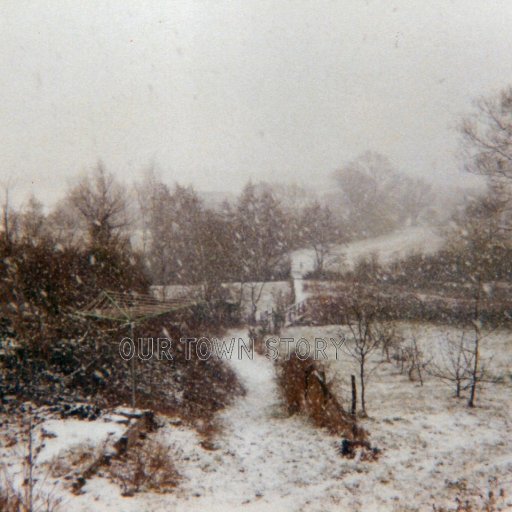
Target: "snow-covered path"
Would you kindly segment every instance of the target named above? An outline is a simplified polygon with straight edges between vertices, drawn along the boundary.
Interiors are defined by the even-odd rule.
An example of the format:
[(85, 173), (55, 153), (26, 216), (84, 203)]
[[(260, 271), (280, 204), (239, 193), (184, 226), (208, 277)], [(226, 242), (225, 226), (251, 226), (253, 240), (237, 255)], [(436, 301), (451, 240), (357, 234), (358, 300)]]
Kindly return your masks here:
[[(203, 475), (201, 497), (195, 500), (194, 510), (256, 510), (260, 511), (301, 510), (307, 505), (321, 502), (325, 505), (317, 510), (325, 510), (327, 477), (338, 477), (342, 466), (341, 459), (336, 453), (335, 439), (323, 432), (311, 427), (300, 418), (287, 418), (279, 399), (273, 364), (264, 357), (254, 354), (254, 359), (235, 359), (231, 361), (247, 391), (246, 396), (241, 398), (220, 416), (223, 424), (223, 432), (217, 442), (223, 457), (214, 474)], [(232, 331), (226, 337), (240, 337), (241, 333)]]
[(304, 276), (312, 269), (312, 265), (311, 261), (307, 260), (308, 256), (306, 258), (306, 265), (298, 250), (292, 254), (291, 273), (294, 295), (294, 303), (296, 304), (303, 301), (308, 297), (308, 293), (305, 291), (304, 282)]

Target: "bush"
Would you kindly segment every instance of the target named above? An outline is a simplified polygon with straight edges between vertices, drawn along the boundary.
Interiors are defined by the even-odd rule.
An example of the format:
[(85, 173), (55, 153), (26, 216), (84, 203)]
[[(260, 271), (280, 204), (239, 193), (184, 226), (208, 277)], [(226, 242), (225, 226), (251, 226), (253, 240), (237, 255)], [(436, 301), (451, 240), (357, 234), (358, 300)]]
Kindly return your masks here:
[(355, 418), (344, 410), (332, 392), (326, 378), (325, 371), (312, 358), (300, 359), (296, 354), (292, 353), (289, 359), (279, 361), (277, 375), (279, 387), (290, 415), (302, 413), (308, 416), (316, 426), (327, 429), (330, 433), (340, 435), (352, 440), (363, 440), (366, 436), (366, 432), (358, 426)]
[(133, 495), (133, 493), (143, 491), (168, 492), (173, 490), (179, 483), (179, 475), (172, 461), (170, 447), (156, 440), (145, 439), (130, 449), (122, 456), (113, 460), (108, 468), (108, 473), (112, 480), (120, 485), (125, 496)]

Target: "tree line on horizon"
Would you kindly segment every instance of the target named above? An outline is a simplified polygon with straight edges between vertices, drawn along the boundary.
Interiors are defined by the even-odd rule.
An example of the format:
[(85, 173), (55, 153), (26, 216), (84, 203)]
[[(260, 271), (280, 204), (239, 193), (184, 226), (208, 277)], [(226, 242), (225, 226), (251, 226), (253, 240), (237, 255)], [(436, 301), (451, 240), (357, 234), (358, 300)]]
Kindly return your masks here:
[(219, 282), (233, 281), (238, 282), (279, 280), (289, 278), (290, 265), (289, 252), (302, 248), (314, 250), (316, 270), (322, 271), (331, 247), (354, 239), (388, 233), (410, 223), (415, 224), (431, 205), (431, 187), (421, 180), (413, 179), (394, 171), (383, 155), (368, 152), (335, 173), (334, 178), (339, 188), (339, 200), (333, 206), (332, 201), (317, 198), (300, 186), (248, 182), (235, 201), (225, 201), (220, 205), (209, 205), (194, 188), (177, 184), (170, 186), (150, 171), (130, 189), (123, 184), (100, 163), (90, 172), (81, 176), (49, 212), (45, 213), (43, 205), (34, 195), (18, 210), (9, 205), (9, 189), (4, 190), (0, 239), (5, 255), (17, 246), (45, 246), (50, 253), (57, 250), (104, 251), (142, 263), (142, 272), (151, 284), (204, 284), (207, 296)]

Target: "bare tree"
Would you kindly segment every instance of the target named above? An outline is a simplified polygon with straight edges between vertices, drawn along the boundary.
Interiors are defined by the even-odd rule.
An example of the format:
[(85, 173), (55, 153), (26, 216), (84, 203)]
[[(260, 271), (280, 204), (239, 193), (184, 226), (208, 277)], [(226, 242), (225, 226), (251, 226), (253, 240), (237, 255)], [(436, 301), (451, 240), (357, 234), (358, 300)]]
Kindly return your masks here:
[(339, 227), (330, 209), (326, 206), (322, 206), (319, 202), (315, 202), (305, 207), (302, 213), (301, 229), (300, 231), (301, 237), (305, 244), (313, 249), (315, 256), (315, 271), (322, 272), (335, 244), (341, 242), (341, 235)]
[(348, 224), (354, 231), (354, 236), (369, 237), (389, 232), (406, 224), (416, 224), (421, 213), (429, 207), (433, 198), (431, 187), (421, 179), (414, 179), (405, 174), (395, 170), (388, 159), (379, 153), (369, 151), (364, 153), (335, 172), (334, 177), (340, 188), (342, 201), (345, 206)]
[(417, 339), (414, 334), (411, 339), (407, 348), (409, 356), (408, 359), (409, 363), (408, 374), (409, 380), (413, 381), (417, 379), (419, 380), (421, 386), (423, 386), (424, 381), (423, 377), (423, 373), (431, 361), (426, 361), (424, 355), (423, 351), (418, 347)]
[(444, 338), (440, 350), (438, 360), (434, 360), (431, 364), (429, 371), (431, 375), (445, 382), (452, 383), (455, 387), (455, 397), (460, 399), (462, 390), (465, 389), (470, 379), (470, 371), (473, 366), (473, 353), (468, 344), (466, 334), (463, 330), (456, 341), (448, 333)]
[[(471, 361), (471, 368), (468, 369), (470, 377), (470, 394), (468, 402), (468, 407), (474, 407), (476, 403), (476, 396), (479, 383), (486, 379), (481, 366), (481, 342), (485, 337), (482, 332), (483, 318), (482, 311), (488, 304), (488, 298), (485, 291), (488, 283), (494, 281), (498, 275), (507, 275), (509, 271), (510, 240), (502, 228), (502, 219), (503, 205), (500, 198), (493, 197), (492, 187), (488, 194), (470, 202), (460, 216), (455, 217), (455, 229), (450, 242), (454, 248), (461, 253), (467, 284), (473, 295), (473, 312), (468, 321), (471, 325), (472, 336)], [(496, 327), (503, 322), (499, 317), (495, 319)], [(505, 317), (503, 312), (503, 321)]]
[(512, 87), (506, 87), (498, 95), (486, 98), (481, 98), (476, 101), (474, 113), (463, 120), (460, 126), (467, 158), (467, 170), (487, 177), (493, 181), (503, 181), (512, 182), (512, 127), (510, 120), (512, 113)]
[(448, 334), (442, 340), (438, 357), (433, 359), (428, 370), (429, 374), (443, 381), (453, 384), (455, 388), (455, 396), (461, 399), (463, 391), (469, 390), (468, 407), (475, 407), (478, 387), (482, 384), (497, 384), (502, 380), (491, 373), (488, 367), (490, 360), (481, 358), (481, 344), (495, 329), (483, 333), (481, 326), (477, 322), (473, 322), (470, 329), (463, 330), (456, 340)]
[(34, 243), (45, 239), (48, 232), (48, 228), (45, 214), (44, 213), (42, 203), (33, 196), (31, 196), (27, 204), (20, 215), (19, 223), (21, 239)]
[(401, 334), (397, 332), (396, 328), (392, 323), (388, 322), (381, 322), (378, 327), (380, 341), (383, 355), (385, 358), (385, 362), (390, 363), (391, 361), (391, 351), (395, 351), (401, 346), (403, 342), (403, 338)]
[(64, 247), (69, 247), (78, 248), (83, 246), (87, 235), (87, 231), (80, 213), (70, 202), (68, 197), (58, 202), (54, 208), (49, 214), (47, 220), (47, 225), (54, 241)]
[(236, 259), (239, 263), (239, 281), (243, 282), (256, 281), (266, 281), (274, 279), (282, 270), (288, 254), (289, 240), (284, 213), (274, 195), (266, 187), (262, 190), (252, 183), (248, 183), (244, 189), (233, 212), (233, 220), (234, 240)]
[(9, 188), (5, 186), (4, 192), (4, 196), (2, 206), (2, 226), (4, 237), (7, 243), (9, 243), (11, 238), (10, 231), (10, 215), (9, 192)]
[(172, 244), (173, 224), (172, 199), (169, 187), (160, 180), (151, 169), (146, 174), (142, 182), (135, 185), (139, 208), (139, 219), (142, 236), (142, 249), (149, 267), (152, 279), (154, 283), (165, 286), (176, 280), (177, 266), (176, 250), (177, 244)]
[(502, 206), (499, 211), (500, 227), (509, 233), (512, 228), (512, 125), (511, 121), (512, 111), (512, 87), (508, 87), (495, 96), (477, 99), (474, 112), (463, 120), (460, 126), (460, 130), (463, 140), (463, 148), (466, 159), (466, 171), (483, 176), (488, 180), (491, 197)]
[(472, 364), (470, 368), (470, 394), (468, 402), (468, 407), (474, 407), (476, 402), (476, 395), (477, 387), (480, 381), (483, 380), (483, 373), (480, 367), (481, 364), (480, 359), (481, 326), (480, 310), (481, 290), (481, 281), (479, 278), (476, 289), (473, 324), (474, 339), (473, 343), (472, 360)]
[(436, 198), (432, 185), (422, 178), (414, 178), (410, 176), (402, 174), (400, 178), (401, 185), (398, 199), (400, 208), (401, 222), (411, 225), (417, 225), (425, 218), (432, 218), (434, 212), (432, 208)]
[(91, 174), (83, 177), (76, 186), (71, 189), (67, 198), (69, 204), (79, 212), (87, 230), (91, 246), (105, 247), (119, 242), (123, 230), (128, 226), (127, 193), (125, 188), (117, 182), (113, 174), (107, 172), (100, 162)]
[(367, 416), (366, 401), (366, 389), (369, 376), (375, 371), (382, 361), (374, 362), (371, 358), (372, 354), (382, 346), (382, 339), (386, 330), (379, 325), (379, 316), (381, 309), (378, 303), (370, 298), (363, 295), (356, 290), (352, 296), (344, 306), (347, 316), (347, 324), (350, 334), (343, 346), (346, 353), (355, 360), (359, 368), (359, 373), (361, 408), (361, 412), (363, 416)]

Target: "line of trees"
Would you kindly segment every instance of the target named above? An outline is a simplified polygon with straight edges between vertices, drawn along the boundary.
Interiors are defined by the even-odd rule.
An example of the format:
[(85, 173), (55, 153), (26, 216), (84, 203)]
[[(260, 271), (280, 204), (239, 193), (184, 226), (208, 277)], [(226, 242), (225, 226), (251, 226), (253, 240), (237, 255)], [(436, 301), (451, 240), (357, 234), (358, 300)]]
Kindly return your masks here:
[(43, 205), (34, 197), (18, 212), (9, 203), (8, 188), (2, 206), (2, 227), (0, 233), (4, 246), (8, 247), (23, 241), (33, 245), (52, 244), (65, 248), (87, 248), (97, 252), (120, 253), (140, 260), (151, 283), (160, 285), (177, 284), (201, 284), (207, 300), (218, 292), (220, 283), (229, 281), (243, 283), (287, 279), (290, 271), (289, 252), (306, 246), (314, 250), (318, 269), (322, 269), (332, 245), (345, 241), (341, 221), (335, 218), (328, 206), (312, 201), (302, 204), (292, 203), (293, 187), (275, 193), (270, 185), (248, 183), (235, 201), (214, 207), (209, 207), (192, 187), (168, 186), (151, 171), (131, 190), (122, 184), (100, 164), (69, 189), (51, 212), (45, 215)]

